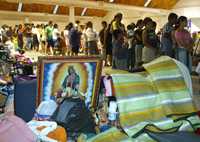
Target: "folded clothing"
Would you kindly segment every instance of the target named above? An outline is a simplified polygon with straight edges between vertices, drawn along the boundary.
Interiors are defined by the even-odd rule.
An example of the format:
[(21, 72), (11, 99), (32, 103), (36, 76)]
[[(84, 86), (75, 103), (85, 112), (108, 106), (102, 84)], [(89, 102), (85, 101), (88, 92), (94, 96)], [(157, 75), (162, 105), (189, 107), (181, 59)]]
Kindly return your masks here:
[(52, 100), (47, 100), (49, 101), (42, 101), (36, 111), (35, 116), (34, 114), (34, 119), (42, 121), (40, 120), (49, 120), (50, 118), (53, 114), (57, 107), (57, 106), (56, 102)]
[(57, 123), (52, 121), (39, 121), (33, 120), (28, 123), (29, 128), (32, 130), (39, 140), (43, 141), (54, 142), (66, 142), (67, 138), (67, 133), (66, 135), (65, 129), (59, 126), (57, 126)]

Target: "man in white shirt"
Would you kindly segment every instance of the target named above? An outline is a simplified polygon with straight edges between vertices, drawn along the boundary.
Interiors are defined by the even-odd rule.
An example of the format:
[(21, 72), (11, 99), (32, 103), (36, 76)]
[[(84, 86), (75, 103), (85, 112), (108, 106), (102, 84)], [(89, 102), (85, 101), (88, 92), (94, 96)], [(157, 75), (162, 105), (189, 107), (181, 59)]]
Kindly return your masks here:
[(93, 26), (92, 22), (88, 22), (87, 25), (87, 29), (85, 33), (87, 41), (87, 44), (90, 56), (91, 55), (95, 55), (99, 54), (98, 48), (97, 45), (98, 37), (97, 33), (93, 30)]
[(54, 48), (57, 47), (58, 43), (58, 37), (60, 34), (59, 30), (58, 29), (58, 25), (56, 24), (54, 24), (53, 34), (52, 37), (53, 35)]

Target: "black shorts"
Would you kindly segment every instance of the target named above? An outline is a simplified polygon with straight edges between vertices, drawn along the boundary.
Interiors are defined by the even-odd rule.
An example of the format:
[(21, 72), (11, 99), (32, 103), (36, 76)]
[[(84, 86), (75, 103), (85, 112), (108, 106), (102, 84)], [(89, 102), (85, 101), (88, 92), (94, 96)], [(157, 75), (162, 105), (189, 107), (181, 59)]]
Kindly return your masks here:
[(79, 52), (79, 46), (76, 46), (72, 47), (72, 52), (78, 54)]
[(47, 45), (48, 43), (47, 47), (49, 48), (50, 47), (54, 47), (54, 44), (53, 39), (47, 39)]

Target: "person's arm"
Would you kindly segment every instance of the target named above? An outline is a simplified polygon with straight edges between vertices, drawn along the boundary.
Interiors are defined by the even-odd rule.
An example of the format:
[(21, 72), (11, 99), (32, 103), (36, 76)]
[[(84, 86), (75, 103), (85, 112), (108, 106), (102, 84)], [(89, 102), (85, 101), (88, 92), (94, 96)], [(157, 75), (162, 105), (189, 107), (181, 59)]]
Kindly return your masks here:
[(135, 36), (137, 40), (142, 41), (142, 40), (138, 33), (135, 33)]
[(175, 35), (175, 31), (174, 29), (171, 33), (171, 37), (173, 45), (173, 47), (176, 47), (177, 41), (176, 43)]
[(147, 38), (147, 31), (145, 29), (142, 34), (142, 38), (144, 46), (146, 46), (148, 48), (154, 48), (148, 43)]
[(187, 31), (186, 30), (188, 37), (188, 39), (186, 43), (186, 48), (191, 52), (193, 52), (194, 42), (189, 32)]
[(72, 33), (73, 35), (72, 31), (69, 31), (68, 37), (69, 41), (69, 43), (71, 46), (73, 42), (72, 39)]

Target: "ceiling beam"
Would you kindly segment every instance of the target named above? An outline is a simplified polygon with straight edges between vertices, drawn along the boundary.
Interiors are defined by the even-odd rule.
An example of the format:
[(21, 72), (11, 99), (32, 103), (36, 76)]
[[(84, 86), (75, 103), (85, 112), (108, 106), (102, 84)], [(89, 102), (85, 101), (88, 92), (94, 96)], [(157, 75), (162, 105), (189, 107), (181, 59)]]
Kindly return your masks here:
[[(49, 22), (47, 21), (52, 20), (56, 22), (62, 22), (66, 23), (67, 21), (68, 19), (69, 21), (69, 16), (65, 15), (59, 15), (51, 14), (30, 12), (20, 12), (20, 13), (16, 11), (1, 11), (0, 9), (0, 19), (3, 20), (21, 20), (23, 21), (26, 17), (31, 21), (44, 21)], [(76, 20), (92, 20), (95, 18), (91, 16), (75, 16)], [(96, 18), (100, 20), (101, 18), (96, 17)]]
[(148, 6), (151, 2), (153, 0), (146, 0), (145, 4), (144, 5), (145, 7), (149, 7)]
[(53, 12), (53, 14), (56, 14), (58, 10), (59, 6), (60, 5), (55, 5)]
[(23, 2), (19, 2), (18, 6), (18, 10), (16, 11), (21, 12), (23, 4), (21, 3)]
[(115, 1), (113, 0), (109, 0), (110, 3), (111, 1), (111, 3)]
[(169, 10), (159, 9), (143, 7), (127, 5), (112, 3), (110, 3), (102, 1), (92, 1), (74, 0), (52, 0), (47, 2), (47, 0), (33, 0), (35, 1), (27, 0), (2, 0), (0, 1), (12, 2), (16, 3), (17, 2), (23, 2), (25, 4), (31, 4), (33, 3), (38, 4), (53, 5), (68, 6), (81, 7), (85, 8), (84, 7), (96, 9), (107, 10), (107, 11), (120, 10), (138, 11), (148, 12), (155, 13), (161, 13), (161, 14), (165, 13), (169, 13)]
[(87, 8), (84, 8), (82, 11), (81, 16), (84, 16), (87, 10)]

